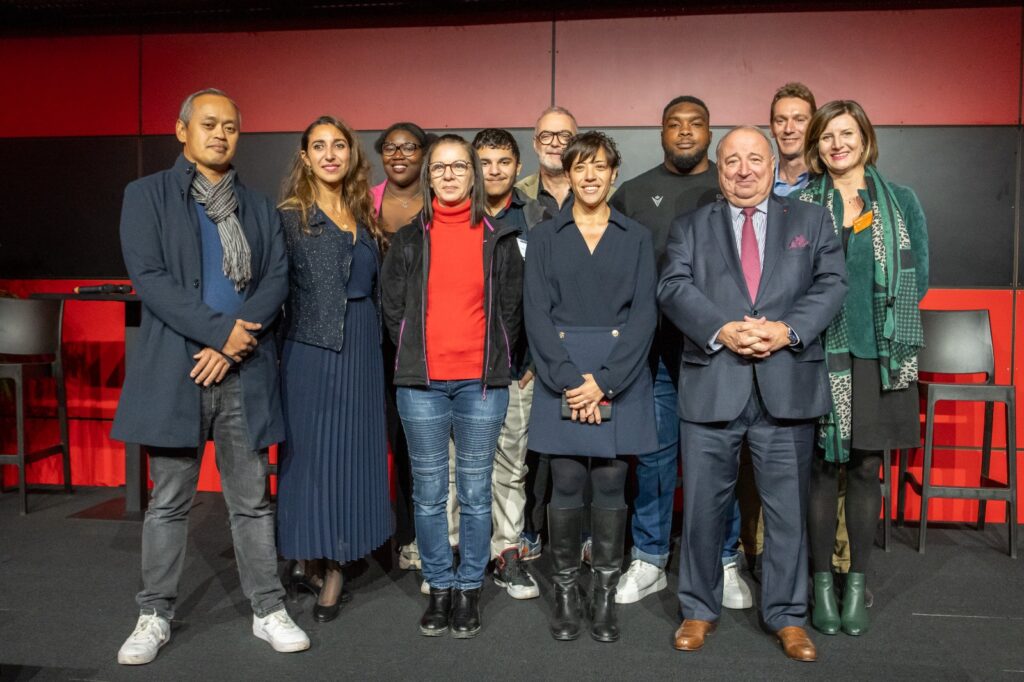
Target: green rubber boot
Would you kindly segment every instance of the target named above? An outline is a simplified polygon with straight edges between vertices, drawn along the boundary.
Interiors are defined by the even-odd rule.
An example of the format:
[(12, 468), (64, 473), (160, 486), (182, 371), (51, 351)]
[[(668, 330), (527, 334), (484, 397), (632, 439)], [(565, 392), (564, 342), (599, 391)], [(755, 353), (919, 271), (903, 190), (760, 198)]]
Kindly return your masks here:
[(813, 574), (814, 604), (811, 621), (814, 628), (825, 635), (834, 635), (838, 633), (841, 623), (840, 615), (833, 586), (833, 577), (831, 572), (822, 572)]
[(847, 576), (844, 594), (841, 621), (842, 629), (847, 635), (858, 636), (867, 632), (869, 625), (869, 619), (865, 603), (866, 579), (864, 574), (850, 572)]

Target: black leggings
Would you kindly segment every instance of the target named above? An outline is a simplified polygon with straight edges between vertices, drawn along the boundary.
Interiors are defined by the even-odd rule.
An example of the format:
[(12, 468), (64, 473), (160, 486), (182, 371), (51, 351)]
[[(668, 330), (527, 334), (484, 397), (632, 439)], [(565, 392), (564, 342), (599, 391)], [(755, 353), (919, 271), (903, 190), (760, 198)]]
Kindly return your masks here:
[(554, 509), (572, 509), (584, 507), (584, 491), (589, 467), (593, 493), (592, 506), (604, 509), (625, 509), (624, 491), (628, 467), (626, 462), (618, 459), (595, 457), (554, 455), (550, 457), (550, 467), (552, 478), (552, 492), (550, 504)]
[[(881, 451), (851, 450), (849, 462), (845, 464), (846, 476), (845, 517), (851, 557), (850, 573), (866, 573), (876, 530), (881, 501), (879, 474), (882, 457)], [(809, 497), (809, 538), (813, 572), (818, 573), (831, 571), (831, 559), (834, 551), (837, 526), (838, 476), (841, 465), (827, 462), (818, 454), (813, 458)]]

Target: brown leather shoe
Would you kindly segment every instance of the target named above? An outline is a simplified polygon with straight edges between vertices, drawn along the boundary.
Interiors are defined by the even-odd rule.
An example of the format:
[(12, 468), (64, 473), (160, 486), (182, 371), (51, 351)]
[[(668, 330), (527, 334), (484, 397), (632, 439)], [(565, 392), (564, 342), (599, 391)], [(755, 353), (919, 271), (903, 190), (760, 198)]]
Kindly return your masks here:
[(776, 635), (782, 646), (786, 655), (791, 659), (799, 661), (810, 662), (816, 661), (817, 657), (815, 646), (808, 636), (804, 628), (797, 626), (788, 626), (777, 631)]
[(675, 634), (674, 641), (674, 648), (683, 651), (695, 651), (699, 650), (703, 647), (706, 636), (716, 629), (716, 622), (691, 619), (684, 619)]

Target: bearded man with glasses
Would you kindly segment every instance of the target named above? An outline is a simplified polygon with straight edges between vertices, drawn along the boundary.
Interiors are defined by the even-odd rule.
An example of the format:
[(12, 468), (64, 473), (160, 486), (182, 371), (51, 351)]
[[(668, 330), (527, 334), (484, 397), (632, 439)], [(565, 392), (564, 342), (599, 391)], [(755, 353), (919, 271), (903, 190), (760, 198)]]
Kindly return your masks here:
[(552, 215), (559, 213), (566, 204), (572, 204), (569, 179), (562, 167), (562, 153), (578, 130), (575, 118), (568, 110), (557, 106), (553, 106), (543, 111), (536, 123), (533, 141), (534, 149), (538, 156), (539, 172), (526, 177), (516, 185), (526, 196), (539, 202)]

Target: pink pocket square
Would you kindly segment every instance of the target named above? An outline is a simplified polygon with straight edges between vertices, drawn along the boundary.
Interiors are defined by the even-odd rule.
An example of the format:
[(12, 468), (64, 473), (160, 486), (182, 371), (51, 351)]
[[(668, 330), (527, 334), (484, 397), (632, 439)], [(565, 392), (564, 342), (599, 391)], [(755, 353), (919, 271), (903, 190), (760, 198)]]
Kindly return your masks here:
[(809, 246), (809, 243), (805, 236), (801, 234), (792, 239), (790, 243), (788, 244), (787, 249), (791, 250), (794, 249), (800, 249)]

